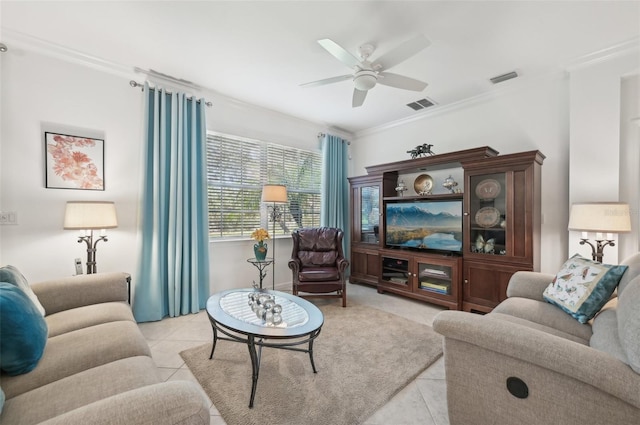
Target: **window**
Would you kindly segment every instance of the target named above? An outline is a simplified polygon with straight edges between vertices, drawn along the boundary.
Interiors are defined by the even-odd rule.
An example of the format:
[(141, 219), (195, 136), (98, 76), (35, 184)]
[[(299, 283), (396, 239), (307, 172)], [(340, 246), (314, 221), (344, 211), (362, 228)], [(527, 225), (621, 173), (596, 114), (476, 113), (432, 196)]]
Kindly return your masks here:
[(275, 228), (276, 235), (290, 234), (292, 230), (301, 227), (318, 226), (320, 219), (320, 189), (322, 156), (320, 152), (310, 151), (233, 136), (216, 133), (207, 133), (207, 166), (208, 188), (209, 232), (210, 238), (231, 238), (248, 237), (257, 227), (263, 227), (273, 234), (273, 223), (269, 218), (271, 207), (261, 203), (262, 185), (267, 184), (286, 184), (288, 193), (288, 204), (279, 207), (283, 213)]

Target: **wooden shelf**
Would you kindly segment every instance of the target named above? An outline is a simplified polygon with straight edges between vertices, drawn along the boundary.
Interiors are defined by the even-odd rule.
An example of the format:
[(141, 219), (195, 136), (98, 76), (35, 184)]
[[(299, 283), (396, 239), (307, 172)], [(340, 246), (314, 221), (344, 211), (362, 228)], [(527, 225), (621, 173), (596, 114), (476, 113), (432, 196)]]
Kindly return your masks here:
[(383, 197), (383, 201), (405, 201), (409, 202), (419, 200), (454, 200), (463, 199), (463, 193), (452, 193), (448, 194), (439, 194), (420, 196), (393, 196)]

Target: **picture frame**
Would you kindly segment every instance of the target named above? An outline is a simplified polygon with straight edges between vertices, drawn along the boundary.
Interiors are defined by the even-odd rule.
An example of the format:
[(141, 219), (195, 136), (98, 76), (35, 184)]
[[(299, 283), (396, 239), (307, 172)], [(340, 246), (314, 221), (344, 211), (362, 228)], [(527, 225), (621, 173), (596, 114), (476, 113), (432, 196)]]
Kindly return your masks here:
[(104, 168), (104, 139), (88, 137), (45, 131), (44, 135), (45, 145), (45, 187), (57, 189), (96, 190), (105, 191)]

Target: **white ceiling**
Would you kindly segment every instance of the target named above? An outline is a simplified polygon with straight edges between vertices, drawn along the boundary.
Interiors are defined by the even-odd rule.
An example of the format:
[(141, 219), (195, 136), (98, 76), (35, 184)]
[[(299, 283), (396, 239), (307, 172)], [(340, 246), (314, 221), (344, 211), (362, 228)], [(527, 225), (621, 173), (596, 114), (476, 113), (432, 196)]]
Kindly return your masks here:
[[(2, 0), (0, 14), (3, 33), (32, 37), (129, 68), (152, 69), (196, 84), (233, 98), (353, 133), (419, 114), (405, 105), (426, 96), (441, 108), (501, 87), (490, 84), (488, 78), (515, 70), (522, 76), (501, 86), (561, 72), (569, 64), (589, 54), (620, 45), (637, 46), (640, 35), (640, 1), (393, 1), (385, 2), (363, 1), (208, 1), (40, 2)], [(362, 107), (351, 108), (352, 82), (346, 81), (322, 87), (300, 88), (299, 84), (349, 73), (348, 69), (317, 44), (316, 39), (330, 38), (357, 56), (357, 47), (367, 42), (376, 45), (373, 59), (421, 32), (432, 42), (429, 47), (405, 62), (393, 68), (392, 72), (429, 82), (424, 92), (411, 92), (379, 85), (372, 89)]]

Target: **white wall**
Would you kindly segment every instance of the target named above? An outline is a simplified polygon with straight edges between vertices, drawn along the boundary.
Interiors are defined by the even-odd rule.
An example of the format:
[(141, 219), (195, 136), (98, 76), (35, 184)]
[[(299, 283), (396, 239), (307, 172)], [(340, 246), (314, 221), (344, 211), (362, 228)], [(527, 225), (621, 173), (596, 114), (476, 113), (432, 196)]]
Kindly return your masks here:
[[(0, 210), (18, 212), (18, 225), (0, 226), (0, 264), (13, 264), (21, 270), (31, 282), (74, 274), (73, 259), (79, 257), (86, 263), (86, 246), (78, 244), (74, 232), (61, 229), (66, 200), (113, 200), (116, 204), (120, 227), (109, 231), (109, 242), (99, 242), (97, 257), (99, 271), (126, 271), (132, 274), (134, 284), (138, 257), (138, 205), (140, 186), (143, 95), (140, 90), (129, 87), (129, 77), (81, 65), (13, 46), (1, 59), (2, 97), (1, 101), (2, 121), (0, 152)], [(105, 134), (105, 191), (91, 191), (48, 189), (44, 188), (44, 143), (42, 133), (43, 125), (72, 130), (84, 129)], [(318, 148), (317, 133), (328, 131), (325, 127), (231, 100), (212, 93), (203, 93), (215, 105), (207, 110), (208, 129), (309, 149)], [(253, 255), (252, 239), (230, 242), (213, 242), (210, 246), (212, 291), (235, 287), (245, 287), (258, 280), (258, 271), (245, 260)], [(284, 285), (292, 280), (287, 264), (291, 250), (290, 237), (277, 240), (276, 253), (277, 259), (276, 282)], [(264, 285), (272, 286), (270, 269)]]
[[(638, 154), (638, 133), (630, 129), (629, 115), (638, 115), (638, 104), (639, 94), (637, 84), (633, 86), (633, 79), (623, 86), (623, 78), (639, 71), (639, 57), (636, 53), (613, 58), (609, 60), (579, 67), (571, 71), (570, 82), (570, 161), (569, 165), (571, 186), (569, 199), (571, 203), (580, 202), (615, 201), (628, 202), (637, 216), (638, 208), (638, 194), (639, 182), (637, 170), (640, 166)], [(617, 238), (625, 243), (605, 247), (603, 262), (615, 264), (638, 250), (638, 227), (634, 226), (634, 234), (629, 236), (621, 235)], [(579, 245), (580, 232), (569, 232), (569, 253), (578, 252), (587, 257), (591, 257), (591, 247)]]
[(640, 251), (640, 143), (640, 74), (622, 79), (622, 101), (620, 126), (621, 130), (621, 142), (620, 158), (621, 162), (620, 173), (621, 184), (620, 189), (620, 201), (626, 202), (630, 204), (632, 232), (628, 234), (619, 235), (619, 258), (625, 258), (635, 252)]
[[(567, 246), (566, 229), (568, 217), (568, 141), (569, 137), (568, 118), (568, 81), (559, 76), (537, 80), (534, 84), (518, 83), (496, 92), (494, 96), (482, 98), (439, 113), (435, 112), (420, 119), (398, 126), (359, 134), (352, 144), (353, 159), (351, 163), (350, 175), (366, 174), (365, 166), (410, 158), (406, 151), (420, 144), (431, 143), (436, 154), (488, 145), (503, 154), (539, 149), (546, 157), (542, 169), (542, 239), (541, 270), (551, 272), (558, 269), (566, 257)], [(436, 186), (442, 185), (442, 178), (436, 178)], [(405, 181), (410, 187), (413, 182)]]
[[(77, 232), (63, 230), (62, 226), (66, 200), (110, 200), (115, 202), (120, 227), (109, 231), (110, 241), (98, 243), (97, 259), (99, 271), (135, 271), (136, 224), (139, 164), (141, 99), (140, 92), (130, 88), (125, 79), (14, 48), (2, 55), (2, 140), (0, 208), (4, 211), (17, 211), (18, 225), (0, 226), (0, 262), (17, 266), (29, 280), (34, 281), (74, 274), (73, 259), (79, 257), (86, 263), (86, 245), (77, 243)], [(45, 188), (44, 168), (45, 158), (42, 128), (78, 130), (84, 129), (105, 134), (105, 191), (89, 191)]]

